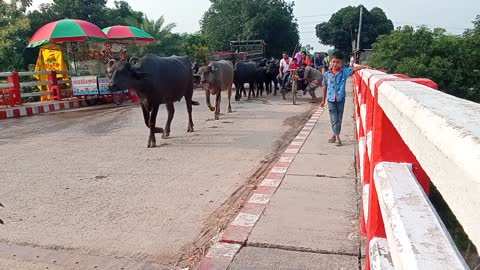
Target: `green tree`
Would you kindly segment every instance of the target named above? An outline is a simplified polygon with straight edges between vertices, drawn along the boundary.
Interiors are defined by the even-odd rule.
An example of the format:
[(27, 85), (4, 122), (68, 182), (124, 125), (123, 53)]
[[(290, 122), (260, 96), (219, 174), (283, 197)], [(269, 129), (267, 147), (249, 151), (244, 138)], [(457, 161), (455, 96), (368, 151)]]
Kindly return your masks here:
[(0, 64), (0, 70), (4, 71), (16, 69), (22, 69), (25, 65), (23, 58), (21, 56), (25, 49), (25, 45), (28, 39), (28, 32), (30, 29), (30, 21), (25, 14), (27, 8), (31, 5), (32, 1), (28, 0), (18, 1), (12, 0), (8, 2), (0, 1)]
[(412, 77), (422, 77), (431, 79), (436, 82), (441, 90), (461, 98), (466, 98), (480, 103), (480, 71), (478, 67), (480, 60), (480, 37), (479, 16), (474, 22), (474, 28), (465, 32), (463, 36), (450, 35), (443, 29), (438, 28), (433, 30), (423, 27), (415, 29), (409, 25), (399, 28), (388, 35), (380, 37), (373, 45), (374, 54), (369, 61), (369, 65), (395, 73), (402, 73)]
[(382, 9), (375, 7), (369, 11), (361, 5), (356, 7), (350, 6), (341, 9), (332, 15), (329, 21), (316, 25), (316, 34), (322, 44), (333, 46), (346, 54), (350, 54), (352, 51), (352, 42), (357, 39), (360, 13), (360, 8), (363, 8), (362, 25), (360, 44), (360, 48), (371, 48), (371, 46), (376, 40), (378, 36), (390, 33), (394, 29), (392, 21), (388, 19)]
[(136, 26), (142, 24), (144, 17), (143, 12), (138, 11), (134, 11), (129, 4), (125, 1), (114, 1), (114, 8), (106, 8), (106, 15), (108, 19), (109, 26), (118, 25), (127, 25)]
[(206, 55), (210, 52), (208, 47), (206, 38), (200, 32), (191, 34), (187, 33), (180, 35), (180, 45), (182, 49), (182, 54), (189, 56), (192, 61), (196, 61), (200, 64), (204, 64), (206, 60)]
[(180, 45), (180, 35), (178, 34), (172, 33), (172, 29), (177, 25), (173, 23), (166, 24), (163, 16), (155, 20), (154, 19), (150, 19), (145, 16), (143, 23), (139, 25), (140, 28), (151, 35), (155, 38), (155, 42), (149, 44), (145, 46), (130, 49), (130, 55), (138, 56), (142, 56), (148, 53), (156, 54), (161, 56), (180, 55), (182, 51)]
[(298, 44), (299, 40), (298, 25), (294, 17), (293, 12), (294, 3), (288, 3), (283, 0), (235, 0), (227, 1), (211, 0), (212, 3), (210, 7), (205, 13), (201, 21), (201, 31), (206, 37), (209, 48), (216, 51), (230, 50), (229, 42), (233, 40), (258, 39), (263, 39), (267, 43), (266, 52), (268, 56), (279, 56), (283, 50), (292, 51)]
[(67, 18), (75, 19), (79, 19), (88, 21), (102, 28), (110, 26), (110, 23), (105, 15), (107, 9), (106, 5), (108, 0), (53, 0), (53, 5), (51, 6), (53, 10), (54, 16), (51, 21)]
[(306, 45), (302, 47), (301, 46), (301, 51), (303, 51), (308, 52), (306, 53), (310, 55), (314, 54), (311, 52), (314, 50), (314, 46), (313, 48), (310, 44), (308, 44)]

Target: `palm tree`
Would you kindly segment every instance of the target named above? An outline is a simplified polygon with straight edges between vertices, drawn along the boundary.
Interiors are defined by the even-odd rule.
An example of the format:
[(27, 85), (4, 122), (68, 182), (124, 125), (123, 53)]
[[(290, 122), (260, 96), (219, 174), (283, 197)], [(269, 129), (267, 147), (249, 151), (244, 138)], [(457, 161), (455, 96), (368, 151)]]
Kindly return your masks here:
[(141, 56), (145, 54), (150, 53), (157, 54), (161, 56), (169, 56), (173, 54), (178, 54), (181, 52), (180, 41), (180, 36), (177, 34), (171, 32), (174, 27), (176, 27), (176, 23), (172, 23), (166, 24), (165, 21), (164, 16), (162, 16), (156, 20), (150, 19), (146, 16), (145, 16), (144, 20), (138, 27), (151, 35), (155, 38), (155, 42), (144, 46), (133, 49), (131, 53), (137, 56)]

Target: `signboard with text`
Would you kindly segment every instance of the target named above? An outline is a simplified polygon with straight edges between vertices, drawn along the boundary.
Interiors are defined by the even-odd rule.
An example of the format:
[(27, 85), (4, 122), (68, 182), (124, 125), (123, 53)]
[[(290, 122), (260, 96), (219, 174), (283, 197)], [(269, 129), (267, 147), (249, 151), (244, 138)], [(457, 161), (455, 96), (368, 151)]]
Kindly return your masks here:
[(96, 95), (99, 93), (98, 88), (97, 76), (80, 76), (78, 77), (73, 77), (71, 78), (73, 93), (73, 95)]
[(108, 89), (109, 79), (106, 77), (98, 77), (98, 85), (99, 93), (102, 95), (112, 94), (111, 93)]

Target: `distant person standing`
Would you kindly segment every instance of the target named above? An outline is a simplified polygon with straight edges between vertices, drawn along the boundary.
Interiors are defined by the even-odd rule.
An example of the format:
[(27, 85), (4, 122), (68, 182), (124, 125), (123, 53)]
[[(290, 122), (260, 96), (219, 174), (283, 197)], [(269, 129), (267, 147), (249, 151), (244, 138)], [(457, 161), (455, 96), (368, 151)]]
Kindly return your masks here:
[(347, 79), (350, 76), (356, 71), (370, 67), (366, 66), (346, 67), (342, 67), (344, 58), (342, 52), (333, 52), (331, 61), (332, 63), (330, 70), (325, 73), (323, 77), (323, 96), (324, 98), (321, 103), (321, 107), (324, 107), (326, 101), (328, 102), (328, 106), (330, 117), (333, 134), (331, 138), (327, 141), (330, 143), (336, 143), (337, 147), (342, 145), (340, 137), (341, 128), (344, 109), (346, 93), (345, 89), (346, 85)]
[(322, 54), (320, 53), (316, 53), (316, 57), (314, 59), (314, 66), (316, 70), (322, 71), (323, 74), (325, 72), (321, 70), (324, 68), (324, 58)]
[[(281, 91), (284, 91), (284, 89), (286, 82), (288, 82), (290, 75), (290, 65), (292, 60), (289, 56), (287, 52), (283, 52), (282, 54), (282, 58), (280, 62), (279, 69), (279, 75), (277, 76), (277, 80), (281, 87)], [(275, 91), (274, 96), (276, 93)]]
[(329, 54), (327, 53), (325, 53), (324, 62), (324, 66), (327, 71), (330, 67), (330, 64), (331, 60)]
[(314, 62), (311, 56), (309, 55), (307, 55), (306, 58), (305, 62), (306, 62), (308, 66), (312, 67), (314, 66)]
[(350, 67), (353, 67), (355, 63), (355, 58), (353, 53), (351, 54), (350, 63)]

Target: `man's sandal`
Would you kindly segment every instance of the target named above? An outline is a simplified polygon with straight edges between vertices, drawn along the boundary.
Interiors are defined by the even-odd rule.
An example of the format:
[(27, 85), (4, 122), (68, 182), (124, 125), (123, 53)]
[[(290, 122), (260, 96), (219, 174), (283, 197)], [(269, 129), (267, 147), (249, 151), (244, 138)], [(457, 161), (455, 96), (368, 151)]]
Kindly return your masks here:
[(334, 137), (333, 137), (329, 139), (328, 142), (329, 143), (335, 143), (336, 142), (336, 138)]

